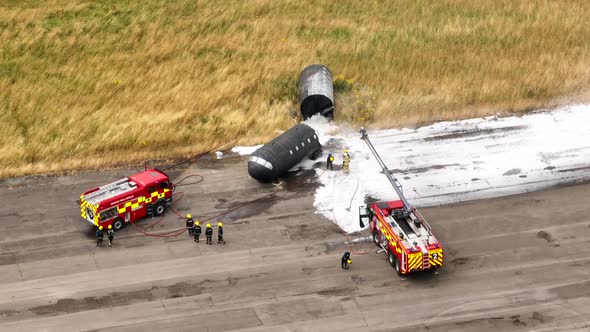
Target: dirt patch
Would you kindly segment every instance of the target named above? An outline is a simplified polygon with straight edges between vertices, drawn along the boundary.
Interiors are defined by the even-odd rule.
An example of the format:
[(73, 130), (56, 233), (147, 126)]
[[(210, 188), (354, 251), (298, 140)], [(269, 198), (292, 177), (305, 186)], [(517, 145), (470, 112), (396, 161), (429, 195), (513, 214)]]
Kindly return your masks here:
[(514, 326), (523, 327), (528, 325), (520, 319), (520, 315), (516, 315), (509, 317), (512, 319), (512, 323)]
[(61, 314), (65, 314), (91, 310), (107, 307), (113, 307), (126, 305), (133, 303), (149, 302), (158, 300), (185, 297), (199, 295), (205, 290), (219, 287), (236, 286), (240, 279), (257, 278), (268, 274), (265, 273), (259, 273), (242, 277), (230, 277), (218, 280), (206, 279), (199, 282), (181, 282), (173, 284), (169, 286), (153, 286), (149, 289), (127, 292), (114, 292), (104, 296), (96, 297), (87, 297), (80, 299), (60, 299), (56, 303), (47, 305), (34, 307), (28, 310), (38, 315), (48, 315), (52, 316)]
[(365, 280), (364, 278), (360, 276), (355, 274), (356, 275), (352, 275), (351, 278), (352, 282), (353, 282), (358, 285), (362, 284)]
[(542, 239), (543, 239), (549, 243), (555, 242), (551, 234), (545, 231), (539, 231), (536, 236), (537, 238)]
[(590, 282), (586, 282), (582, 283), (577, 283), (569, 285), (557, 287), (550, 289), (549, 291), (555, 294), (559, 299), (565, 299), (586, 298), (590, 297)]
[(7, 317), (12, 316), (18, 313), (17, 311), (9, 310), (0, 310), (0, 317)]
[(531, 318), (533, 320), (535, 320), (541, 323), (545, 323), (548, 322), (553, 321), (553, 317), (542, 314), (544, 313), (537, 312), (533, 312)]
[(350, 295), (350, 293), (355, 289), (349, 288), (339, 287), (341, 288), (334, 288), (320, 291), (316, 292), (316, 294), (324, 296), (345, 296)]
[(476, 323), (480, 323), (484, 322), (493, 323), (496, 321), (502, 320), (505, 318), (503, 317), (491, 317), (487, 318), (480, 318), (454, 323), (459, 326), (470, 325)]
[(314, 240), (323, 239), (330, 235), (340, 232), (339, 228), (334, 223), (317, 223), (294, 225), (287, 225), (286, 229), (289, 236), (292, 240)]
[(451, 262), (451, 264), (459, 266), (464, 265), (471, 260), (467, 257), (460, 257), (453, 259)]

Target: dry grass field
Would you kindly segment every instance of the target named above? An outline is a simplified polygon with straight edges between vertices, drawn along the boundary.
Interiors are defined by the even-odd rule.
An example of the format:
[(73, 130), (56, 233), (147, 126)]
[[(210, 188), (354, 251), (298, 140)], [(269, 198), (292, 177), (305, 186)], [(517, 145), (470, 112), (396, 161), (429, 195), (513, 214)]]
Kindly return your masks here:
[(264, 142), (297, 121), (297, 84), (299, 72), (310, 63), (322, 63), (331, 69), (336, 79), (337, 101), (336, 120), (382, 127), (420, 124), (443, 119), (453, 119), (499, 112), (523, 111), (550, 104), (555, 98), (587, 93), (590, 81), (590, 1), (543, 1), (399, 0), (395, 1), (211, 0), (0, 0), (0, 177), (98, 167), (163, 158), (181, 158), (227, 142), (244, 145)]

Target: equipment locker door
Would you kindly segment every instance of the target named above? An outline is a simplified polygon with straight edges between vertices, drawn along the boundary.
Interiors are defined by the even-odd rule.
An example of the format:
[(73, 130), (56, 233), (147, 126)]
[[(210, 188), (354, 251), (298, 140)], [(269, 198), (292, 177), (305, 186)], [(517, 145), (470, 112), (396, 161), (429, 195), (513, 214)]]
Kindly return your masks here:
[(364, 228), (369, 224), (370, 220), (369, 214), (367, 210), (367, 206), (359, 206), (359, 226), (362, 228)]

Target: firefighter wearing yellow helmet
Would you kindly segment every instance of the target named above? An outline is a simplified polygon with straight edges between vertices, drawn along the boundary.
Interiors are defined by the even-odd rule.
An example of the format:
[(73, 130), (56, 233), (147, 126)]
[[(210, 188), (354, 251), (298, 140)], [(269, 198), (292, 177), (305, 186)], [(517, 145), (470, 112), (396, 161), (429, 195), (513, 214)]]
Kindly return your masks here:
[(194, 230), (193, 235), (194, 233), (194, 241), (197, 243), (199, 243), (199, 238), (201, 234), (201, 228), (200, 223), (197, 219), (195, 222)]
[(114, 237), (114, 231), (112, 225), (109, 225), (108, 228), (107, 234), (108, 242), (108, 246), (111, 248)]
[(96, 231), (97, 243), (96, 245), (100, 247), (101, 246), (103, 241), (104, 235), (102, 231), (103, 230), (103, 226), (99, 226)]
[(346, 251), (342, 257), (341, 262), (341, 268), (344, 269), (348, 269), (349, 265), (353, 262), (352, 261), (350, 257), (350, 252)]
[(188, 231), (189, 237), (191, 237), (193, 236), (194, 226), (194, 222), (192, 218), (191, 214), (187, 214), (186, 219), (186, 226)]
[(212, 244), (212, 237), (213, 231), (211, 227), (211, 224), (208, 223), (206, 226), (207, 226), (205, 236), (206, 234), (207, 244), (210, 245)]
[(342, 167), (343, 172), (347, 174), (348, 172), (349, 174), (350, 157), (347, 149), (345, 149), (344, 152)]
[(218, 223), (218, 243), (224, 244), (226, 243), (223, 238), (223, 225), (221, 221), (219, 222)]

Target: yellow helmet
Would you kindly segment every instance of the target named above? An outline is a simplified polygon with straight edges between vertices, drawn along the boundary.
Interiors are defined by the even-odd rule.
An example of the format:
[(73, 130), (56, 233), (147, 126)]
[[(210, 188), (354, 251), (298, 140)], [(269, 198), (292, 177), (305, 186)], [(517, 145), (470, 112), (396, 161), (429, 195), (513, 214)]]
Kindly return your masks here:
[(195, 224), (197, 226), (201, 225), (200, 224), (199, 221), (196, 221)]
[(224, 226), (223, 225), (222, 222), (219, 222), (218, 225), (220, 227)]
[(99, 230), (103, 230), (103, 226), (99, 226)]
[(192, 218), (191, 214), (187, 214), (187, 218)]
[(347, 148), (346, 150), (345, 148), (344, 153), (348, 153), (349, 152)]
[(347, 262), (349, 265), (352, 264), (352, 260), (350, 259), (348, 259)]
[(112, 225), (108, 225), (108, 229), (112, 229)]
[(211, 228), (211, 224), (207, 224), (207, 226), (206, 224), (207, 228)]

